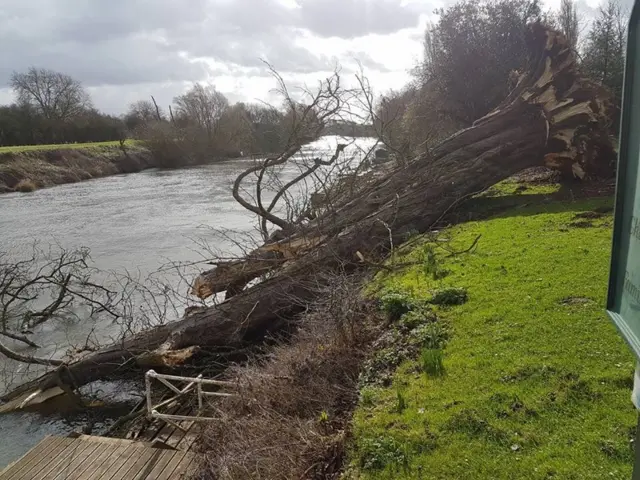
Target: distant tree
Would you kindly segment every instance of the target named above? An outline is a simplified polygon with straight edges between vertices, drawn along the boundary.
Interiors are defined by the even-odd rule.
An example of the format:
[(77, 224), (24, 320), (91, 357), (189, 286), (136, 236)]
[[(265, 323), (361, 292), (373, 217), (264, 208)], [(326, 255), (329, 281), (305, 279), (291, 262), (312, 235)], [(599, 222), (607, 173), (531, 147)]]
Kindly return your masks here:
[(226, 97), (212, 86), (205, 86), (197, 82), (188, 92), (175, 98), (174, 102), (176, 106), (175, 112), (176, 120), (184, 124), (197, 126), (205, 132), (208, 139), (213, 140), (216, 131), (225, 112), (229, 107), (229, 103)]
[(463, 126), (467, 125), (487, 113), (504, 99), (509, 90), (508, 77), (512, 71), (524, 67), (526, 62), (525, 27), (528, 23), (543, 18), (538, 0), (463, 0), (448, 8), (439, 10), (440, 18), (437, 25), (427, 28), (425, 35), (425, 58), (420, 70), (422, 85), (429, 83), (431, 89), (435, 89), (440, 99), (438, 109)]
[(616, 0), (609, 0), (607, 4), (600, 7), (598, 15), (593, 22), (587, 38), (582, 66), (585, 72), (595, 81), (609, 88), (614, 95), (617, 103), (621, 102), (625, 60), (626, 36), (626, 17), (619, 4)]
[(237, 103), (230, 106), (223, 112), (216, 135), (216, 143), (222, 147), (229, 155), (236, 155), (242, 152), (250, 153), (253, 133), (251, 118), (248, 109), (244, 103)]
[(574, 0), (561, 0), (560, 10), (557, 15), (557, 23), (560, 30), (564, 33), (573, 49), (576, 50), (578, 45), (580, 30), (580, 22), (577, 9), (577, 2)]
[(252, 134), (250, 144), (248, 150), (253, 153), (272, 153), (281, 150), (283, 145), (284, 137), (281, 127), (284, 117), (283, 112), (269, 105), (257, 104), (248, 104), (246, 107), (249, 120), (251, 122)]
[(18, 105), (14, 104), (0, 107), (0, 145), (6, 146), (34, 144), (41, 143), (42, 125), (43, 118), (29, 105)]
[(405, 122), (405, 115), (410, 105), (416, 101), (416, 89), (411, 86), (407, 86), (403, 90), (397, 91), (391, 91), (381, 97), (374, 113), (373, 122), (373, 126), (377, 136), (381, 139), (387, 149), (392, 151), (401, 162), (406, 162), (411, 150), (411, 139), (407, 133), (407, 126)]
[(119, 118), (101, 113), (95, 109), (86, 110), (71, 121), (64, 123), (61, 129), (63, 140), (81, 143), (86, 142), (95, 142), (115, 140), (119, 140), (126, 137), (125, 133), (126, 127), (123, 121)]
[(32, 67), (25, 73), (14, 72), (11, 77), (10, 82), (20, 104), (32, 105), (45, 119), (53, 121), (67, 121), (91, 107), (91, 98), (80, 82), (65, 74), (46, 69)]
[(280, 134), (286, 145), (299, 144), (304, 144), (316, 140), (323, 130), (326, 122), (319, 116), (317, 106), (313, 104), (308, 104), (301, 102), (296, 102), (289, 97), (283, 104), (283, 109), (284, 113), (280, 123)]
[[(152, 101), (148, 100), (139, 100), (129, 105), (128, 111), (124, 116), (124, 122), (126, 126), (130, 131), (134, 131), (150, 123), (158, 120), (156, 108)], [(161, 118), (165, 118), (162, 112), (160, 112)]]

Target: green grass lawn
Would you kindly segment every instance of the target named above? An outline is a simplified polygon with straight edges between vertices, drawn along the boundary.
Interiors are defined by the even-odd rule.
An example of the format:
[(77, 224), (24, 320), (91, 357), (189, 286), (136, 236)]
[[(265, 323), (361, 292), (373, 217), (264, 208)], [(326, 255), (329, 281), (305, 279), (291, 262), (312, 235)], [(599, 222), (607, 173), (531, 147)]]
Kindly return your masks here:
[[(604, 313), (610, 253), (612, 215), (579, 215), (585, 212), (609, 210), (612, 199), (592, 199), (573, 202), (553, 202), (524, 206), (484, 221), (463, 224), (441, 233), (455, 250), (464, 250), (481, 234), (475, 251), (453, 256), (433, 243), (415, 244), (405, 258), (420, 262), (395, 274), (380, 274), (371, 287), (381, 296), (388, 292), (402, 292), (417, 301), (431, 299), (433, 290), (456, 286), (466, 289), (469, 301), (459, 306), (433, 307), (449, 337), (443, 349), (444, 376), (427, 375), (417, 358), (403, 361), (384, 387), (374, 382), (363, 388), (353, 427), (354, 436), (346, 479), (629, 479), (633, 460), (631, 442), (637, 417), (630, 400), (634, 363), (632, 354)], [(424, 264), (432, 247), (436, 257), (427, 269)], [(505, 195), (499, 188), (493, 193)]]
[[(0, 153), (17, 153), (33, 151), (51, 150), (70, 149), (86, 149), (106, 147), (119, 147), (120, 143), (119, 141), (109, 141), (107, 142), (73, 143), (67, 144), (28, 145), (24, 146), (12, 146), (0, 147)], [(127, 140), (125, 145), (135, 145), (139, 143), (137, 140)]]

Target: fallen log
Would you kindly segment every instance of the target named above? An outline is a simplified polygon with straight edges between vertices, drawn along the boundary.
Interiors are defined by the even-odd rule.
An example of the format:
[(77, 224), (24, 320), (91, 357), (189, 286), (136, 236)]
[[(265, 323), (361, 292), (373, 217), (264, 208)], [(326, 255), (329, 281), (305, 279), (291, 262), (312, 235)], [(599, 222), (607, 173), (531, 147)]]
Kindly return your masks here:
[[(579, 176), (608, 169), (616, 157), (605, 130), (606, 100), (599, 89), (579, 75), (571, 50), (561, 34), (536, 24), (529, 27), (528, 35), (532, 69), (521, 76), (516, 87), (503, 104), (468, 128), (457, 133), (404, 167), (377, 181), (351, 200), (303, 225), (281, 242), (306, 246), (286, 261), (270, 262), (255, 256), (235, 264), (240, 284), (270, 271), (270, 277), (217, 306), (192, 310), (180, 321), (144, 332), (121, 343), (101, 350), (65, 367), (68, 374), (51, 373), (1, 398), (7, 400), (57, 387), (64, 383), (74, 388), (99, 379), (112, 376), (127, 366), (145, 367), (151, 357), (156, 363), (170, 358), (184, 360), (186, 356), (174, 353), (196, 346), (213, 352), (244, 347), (285, 325), (308, 306), (334, 273), (364, 268), (361, 258), (371, 259), (383, 257), (411, 231), (427, 231), (462, 200), (522, 170), (544, 163)], [(234, 283), (233, 275), (213, 277), (208, 287), (206, 276), (200, 278), (200, 287), (195, 289), (203, 295)]]

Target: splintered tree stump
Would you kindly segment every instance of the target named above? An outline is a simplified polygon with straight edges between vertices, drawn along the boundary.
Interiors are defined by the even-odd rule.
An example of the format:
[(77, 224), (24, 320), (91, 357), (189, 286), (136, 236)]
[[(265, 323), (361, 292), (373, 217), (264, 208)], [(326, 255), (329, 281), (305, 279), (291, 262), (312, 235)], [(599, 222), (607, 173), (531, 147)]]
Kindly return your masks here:
[[(194, 285), (194, 293), (203, 298), (232, 287), (237, 291), (254, 279), (269, 274), (267, 279), (241, 292), (219, 305), (190, 310), (180, 321), (143, 332), (120, 343), (105, 348), (69, 365), (67, 377), (74, 388), (99, 379), (117, 375), (119, 369), (147, 366), (149, 361), (177, 363), (196, 351), (187, 349), (198, 346), (211, 352), (243, 348), (281, 327), (307, 308), (336, 273), (353, 271), (366, 266), (362, 259), (379, 259), (389, 253), (392, 244), (399, 245), (408, 231), (428, 231), (453, 207), (465, 199), (525, 169), (544, 164), (579, 177), (611, 171), (615, 156), (606, 129), (607, 97), (599, 88), (580, 76), (572, 53), (563, 35), (537, 23), (527, 27), (531, 69), (521, 75), (515, 88), (498, 108), (407, 165), (374, 182), (337, 208), (323, 213), (314, 220), (300, 225), (282, 240), (263, 246), (247, 256), (201, 275)], [(4, 400), (57, 386), (55, 374), (48, 374), (4, 396)]]

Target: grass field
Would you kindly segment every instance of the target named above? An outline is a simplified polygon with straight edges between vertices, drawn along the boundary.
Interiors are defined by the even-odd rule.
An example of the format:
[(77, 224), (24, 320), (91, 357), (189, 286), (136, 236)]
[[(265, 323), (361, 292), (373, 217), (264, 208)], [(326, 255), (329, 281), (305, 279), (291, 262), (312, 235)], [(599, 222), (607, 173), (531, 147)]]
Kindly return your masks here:
[[(10, 146), (0, 147), (0, 153), (17, 153), (33, 151), (73, 149), (87, 149), (107, 147), (119, 147), (120, 143), (119, 141), (110, 141), (108, 142), (74, 143), (70, 144), (57, 144), (37, 145), (15, 146)], [(140, 142), (134, 140), (127, 140), (126, 145), (135, 145)]]
[[(386, 382), (371, 382), (362, 388), (360, 404), (355, 414), (349, 464), (345, 479), (576, 479), (629, 479), (633, 460), (631, 444), (637, 416), (630, 400), (635, 359), (604, 313), (611, 240), (612, 200), (600, 198), (568, 202), (537, 203), (513, 210), (487, 220), (462, 224), (440, 234), (451, 239), (450, 247), (458, 252), (467, 248), (481, 235), (472, 252), (454, 255), (430, 242), (414, 245), (404, 258), (418, 263), (395, 274), (381, 273), (370, 287), (381, 298), (388, 292), (398, 292), (416, 306), (432, 298), (434, 290), (452, 287), (465, 288), (469, 300), (460, 306), (432, 307), (445, 338), (441, 352), (444, 371), (427, 369), (434, 364), (431, 357), (404, 360)], [(392, 326), (401, 334), (400, 325), (407, 322), (407, 314)], [(377, 353), (383, 360), (399, 353), (386, 351)], [(541, 193), (531, 188), (526, 193)]]

